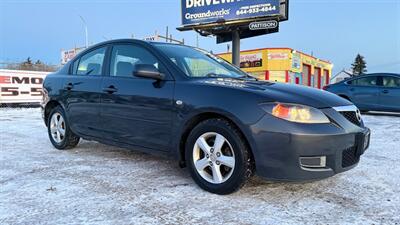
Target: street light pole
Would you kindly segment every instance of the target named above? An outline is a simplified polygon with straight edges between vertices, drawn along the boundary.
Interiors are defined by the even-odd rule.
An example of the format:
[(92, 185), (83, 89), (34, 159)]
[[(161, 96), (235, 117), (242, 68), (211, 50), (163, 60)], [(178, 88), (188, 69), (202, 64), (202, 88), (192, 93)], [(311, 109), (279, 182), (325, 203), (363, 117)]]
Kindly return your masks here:
[(89, 45), (88, 40), (88, 29), (87, 24), (84, 18), (80, 15), (79, 16), (83, 23), (85, 28), (85, 46), (87, 49)]

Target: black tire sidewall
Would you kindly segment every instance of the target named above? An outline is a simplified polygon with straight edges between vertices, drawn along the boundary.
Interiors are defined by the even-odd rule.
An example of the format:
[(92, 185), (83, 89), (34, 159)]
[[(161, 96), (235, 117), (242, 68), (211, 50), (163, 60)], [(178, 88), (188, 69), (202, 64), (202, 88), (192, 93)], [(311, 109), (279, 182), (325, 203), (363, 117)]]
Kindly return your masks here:
[[(242, 151), (247, 151), (246, 145), (245, 145), (241, 136), (236, 132), (232, 128), (227, 121), (222, 120), (212, 119), (201, 123), (193, 129), (188, 138), (185, 148), (186, 154), (185, 154), (189, 169), (192, 176), (196, 183), (202, 188), (213, 193), (220, 194), (229, 194), (239, 189), (243, 185), (247, 178), (246, 175), (247, 168), (246, 159), (245, 153)], [(232, 175), (228, 180), (221, 184), (216, 184), (210, 183), (201, 177), (198, 173), (194, 165), (193, 158), (193, 148), (198, 138), (202, 135), (208, 132), (214, 132), (218, 133), (222, 135), (228, 140), (232, 147), (234, 152), (235, 158), (235, 167)]]

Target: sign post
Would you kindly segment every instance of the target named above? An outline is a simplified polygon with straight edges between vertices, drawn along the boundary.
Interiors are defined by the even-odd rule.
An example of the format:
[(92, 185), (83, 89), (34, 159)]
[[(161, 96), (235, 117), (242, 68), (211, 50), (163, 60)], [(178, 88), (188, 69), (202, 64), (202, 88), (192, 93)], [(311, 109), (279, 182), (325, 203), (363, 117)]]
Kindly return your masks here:
[(177, 28), (180, 31), (194, 30), (203, 36), (207, 36), (212, 35), (217, 37), (217, 43), (222, 43), (232, 41), (232, 60), (234, 64), (239, 66), (240, 62), (240, 40), (246, 38), (273, 33), (279, 32), (279, 23), (288, 20), (288, 10), (289, 0), (181, 0), (182, 26)]
[(240, 67), (240, 35), (238, 30), (236, 30), (232, 32), (232, 63), (237, 66)]

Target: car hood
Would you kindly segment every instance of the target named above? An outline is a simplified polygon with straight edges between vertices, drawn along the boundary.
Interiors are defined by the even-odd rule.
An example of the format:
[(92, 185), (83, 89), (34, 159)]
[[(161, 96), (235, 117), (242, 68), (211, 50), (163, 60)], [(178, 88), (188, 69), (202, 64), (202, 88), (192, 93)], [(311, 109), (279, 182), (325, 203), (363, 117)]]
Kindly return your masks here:
[(259, 94), (265, 97), (265, 101), (274, 101), (286, 103), (291, 103), (305, 105), (317, 108), (325, 108), (352, 105), (352, 103), (332, 93), (314, 88), (298, 85), (261, 81), (257, 81), (250, 79), (242, 79), (220, 78), (213, 79), (204, 79), (202, 82), (213, 85), (234, 88)]

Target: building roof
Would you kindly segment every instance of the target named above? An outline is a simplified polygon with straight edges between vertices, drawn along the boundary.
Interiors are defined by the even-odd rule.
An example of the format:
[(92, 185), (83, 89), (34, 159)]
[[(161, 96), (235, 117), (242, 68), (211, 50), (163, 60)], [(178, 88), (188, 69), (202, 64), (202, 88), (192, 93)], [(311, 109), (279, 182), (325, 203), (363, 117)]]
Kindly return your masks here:
[(350, 77), (354, 75), (351, 73), (351, 71), (343, 69), (343, 70), (336, 74), (337, 75), (332, 76), (331, 80), (332, 79), (333, 79), (340, 75), (348, 75)]

